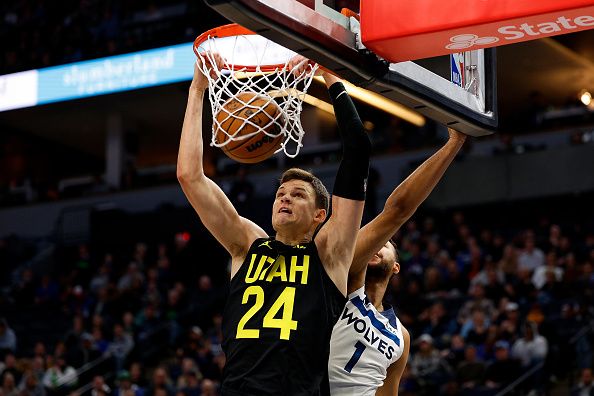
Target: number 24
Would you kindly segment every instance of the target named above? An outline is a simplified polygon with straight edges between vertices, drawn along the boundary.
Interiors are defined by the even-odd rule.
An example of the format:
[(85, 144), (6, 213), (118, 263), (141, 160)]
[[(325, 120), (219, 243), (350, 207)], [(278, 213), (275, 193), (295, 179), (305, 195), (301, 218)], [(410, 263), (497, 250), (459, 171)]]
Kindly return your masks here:
[[(290, 340), (290, 332), (297, 329), (298, 322), (292, 319), (293, 310), (295, 295), (295, 287), (286, 287), (270, 308), (263, 319), (262, 327), (267, 328), (276, 328), (280, 329), (280, 339), (286, 340)], [(246, 304), (252, 295), (256, 297), (255, 303), (244, 315), (238, 323), (236, 338), (259, 338), (260, 329), (246, 329), (245, 326), (250, 319), (261, 309), (264, 303), (264, 290), (259, 286), (250, 286), (245, 290), (242, 300), (242, 304)], [(279, 319), (275, 318), (282, 307), (282, 317)]]

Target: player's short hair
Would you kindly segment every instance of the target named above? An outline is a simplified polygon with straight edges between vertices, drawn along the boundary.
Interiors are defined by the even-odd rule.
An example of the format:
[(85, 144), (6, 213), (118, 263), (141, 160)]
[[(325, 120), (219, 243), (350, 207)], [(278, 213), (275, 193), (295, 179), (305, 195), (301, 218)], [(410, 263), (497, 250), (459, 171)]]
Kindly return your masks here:
[(398, 262), (399, 262), (399, 255), (397, 246), (396, 242), (392, 239), (391, 239), (387, 242), (393, 247), (395, 256), (395, 261)]
[(291, 180), (301, 180), (310, 184), (314, 189), (316, 196), (316, 207), (319, 209), (325, 209), (328, 213), (330, 196), (326, 188), (323, 184), (320, 179), (310, 172), (304, 170), (299, 168), (290, 168), (281, 175), (280, 182), (282, 184)]

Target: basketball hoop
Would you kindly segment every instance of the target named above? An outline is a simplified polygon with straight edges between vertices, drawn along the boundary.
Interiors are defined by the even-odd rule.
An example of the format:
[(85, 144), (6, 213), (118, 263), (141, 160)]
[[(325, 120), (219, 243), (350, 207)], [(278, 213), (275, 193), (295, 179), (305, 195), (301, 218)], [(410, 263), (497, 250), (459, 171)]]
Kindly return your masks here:
[[(303, 68), (297, 65), (296, 70), (304, 70), (298, 75), (288, 70), (287, 64), (297, 54), (236, 24), (229, 24), (208, 31), (197, 37), (194, 43), (194, 51), (201, 60), (201, 69), (208, 79), (209, 85), (209, 97), (213, 115), (217, 115), (230, 100), (235, 100), (245, 106), (253, 107), (253, 103), (246, 103), (241, 100), (242, 93), (252, 93), (266, 99), (259, 110), (265, 108), (274, 101), (280, 110), (280, 116), (274, 119), (274, 129), (267, 125), (257, 125), (250, 119), (237, 114), (227, 114), (228, 118), (213, 117), (213, 130), (211, 146), (222, 147), (230, 142), (248, 139), (262, 132), (273, 139), (284, 135), (284, 140), (277, 152), (283, 150), (287, 156), (294, 158), (299, 152), (304, 133), (300, 119), (303, 100), (318, 66), (303, 60), (307, 65)], [(228, 133), (223, 126), (229, 118), (233, 118), (242, 125), (232, 133)], [(219, 53), (224, 60), (224, 65), (216, 65), (212, 53)], [(223, 131), (228, 138), (216, 140), (217, 131)], [(245, 125), (251, 125), (250, 133), (239, 133)], [(209, 68), (213, 65), (216, 77), (212, 78)]]

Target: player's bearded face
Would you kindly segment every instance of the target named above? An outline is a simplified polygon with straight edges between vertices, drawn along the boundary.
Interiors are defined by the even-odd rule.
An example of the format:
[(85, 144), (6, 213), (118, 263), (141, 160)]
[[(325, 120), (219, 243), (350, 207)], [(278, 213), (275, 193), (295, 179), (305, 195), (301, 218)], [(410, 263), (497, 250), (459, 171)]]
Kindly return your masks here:
[(367, 272), (367, 276), (377, 278), (384, 278), (389, 276), (392, 274), (395, 261), (395, 256), (392, 248), (386, 244), (372, 258), (368, 263)]
[(307, 232), (312, 225), (317, 212), (315, 202), (315, 192), (311, 186), (307, 182), (299, 180), (291, 180), (282, 184), (277, 191), (273, 207), (272, 220), (273, 228), (278, 231), (279, 228), (290, 227), (296, 227), (303, 228), (303, 232)]

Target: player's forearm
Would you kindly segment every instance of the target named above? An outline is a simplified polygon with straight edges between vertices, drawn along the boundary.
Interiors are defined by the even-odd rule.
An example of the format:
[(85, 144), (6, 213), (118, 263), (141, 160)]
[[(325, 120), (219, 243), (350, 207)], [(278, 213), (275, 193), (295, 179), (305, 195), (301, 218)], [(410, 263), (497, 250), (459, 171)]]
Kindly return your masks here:
[(200, 178), (204, 176), (203, 169), (203, 153), (202, 122), (203, 100), (204, 91), (197, 90), (192, 87), (189, 94), (180, 141), (177, 166), (177, 175), (180, 182), (189, 182)]
[(464, 143), (464, 139), (456, 136), (450, 138), (444, 146), (422, 164), (394, 190), (387, 200), (385, 206), (384, 211), (393, 217), (398, 217), (403, 222), (410, 218), (423, 201), (427, 198), (444, 174)]
[[(329, 88), (330, 97), (334, 107), (336, 119), (341, 137), (343, 149), (343, 154), (335, 182), (333, 195), (353, 200), (364, 201), (369, 167), (371, 148), (371, 142), (365, 130), (353, 103), (342, 83), (335, 81)], [(327, 80), (328, 83), (334, 80)]]

